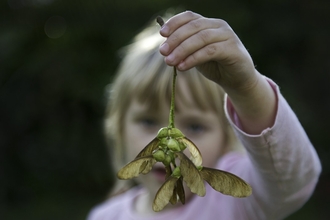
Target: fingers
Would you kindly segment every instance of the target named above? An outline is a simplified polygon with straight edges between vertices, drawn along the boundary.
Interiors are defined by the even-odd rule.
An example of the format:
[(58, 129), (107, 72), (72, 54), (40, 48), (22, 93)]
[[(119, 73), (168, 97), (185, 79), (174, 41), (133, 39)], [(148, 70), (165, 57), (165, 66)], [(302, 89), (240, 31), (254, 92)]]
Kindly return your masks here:
[(185, 40), (181, 44), (174, 48), (169, 55), (165, 57), (165, 62), (169, 65), (176, 66), (178, 65), (179, 70), (186, 70), (205, 62), (215, 60), (222, 60), (223, 52), (227, 50), (226, 46), (231, 39), (230, 34), (220, 29), (208, 29), (199, 32)]
[(226, 54), (222, 52), (227, 48), (226, 44), (231, 43), (236, 40), (236, 35), (230, 27), (225, 21), (218, 19), (213, 19), (205, 18), (197, 14), (190, 12), (185, 12), (171, 18), (164, 26), (165, 30), (161, 29), (161, 34), (168, 38), (160, 47), (160, 53), (165, 56), (165, 61), (168, 65), (177, 66), (179, 70), (183, 71), (208, 61), (217, 60), (221, 60)]
[(216, 33), (212, 32), (209, 32), (213, 29), (218, 29), (220, 26), (219, 21), (215, 19), (198, 18), (191, 21), (181, 26), (180, 26), (170, 34), (165, 42), (161, 45), (160, 52), (165, 56), (166, 56), (175, 48), (183, 42), (188, 39), (192, 37), (194, 37), (194, 35), (198, 35), (197, 37), (204, 41), (205, 41), (206, 44), (210, 37), (216, 37), (211, 35)]
[(181, 71), (185, 71), (194, 67), (212, 60), (212, 57), (214, 57), (216, 53), (222, 52), (221, 51), (221, 45), (214, 43), (216, 44), (211, 44), (201, 49), (190, 55), (185, 59), (181, 61), (179, 62), (181, 63), (174, 65)]
[(186, 12), (181, 13), (174, 16), (165, 23), (162, 27), (160, 31), (160, 33), (163, 37), (167, 37), (173, 33), (176, 29), (189, 22), (198, 18), (201, 18), (202, 16), (196, 13), (190, 11), (186, 11)]

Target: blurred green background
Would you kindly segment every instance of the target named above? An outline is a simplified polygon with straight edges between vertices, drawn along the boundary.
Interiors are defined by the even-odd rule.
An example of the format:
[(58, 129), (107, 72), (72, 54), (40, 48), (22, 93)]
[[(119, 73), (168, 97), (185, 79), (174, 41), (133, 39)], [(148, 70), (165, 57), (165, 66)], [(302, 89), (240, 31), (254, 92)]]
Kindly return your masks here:
[(225, 19), (233, 28), (249, 50), (259, 71), (268, 76), (280, 85), (282, 91), (301, 121), (322, 160), (323, 172), (315, 192), (310, 201), (299, 211), (286, 219), (328, 219), (330, 215), (330, 175), (329, 152), (330, 136), (328, 128), (330, 107), (330, 50), (330, 0), (271, 0), (267, 1), (257, 0), (180, 0), (26, 0), (2, 0), (0, 4), (0, 219), (67, 220), (84, 219), (91, 208), (103, 200), (112, 183), (112, 176), (103, 135), (102, 126), (105, 104), (104, 92), (119, 62), (118, 49), (129, 43), (131, 39), (151, 18), (172, 6), (195, 11), (205, 16)]

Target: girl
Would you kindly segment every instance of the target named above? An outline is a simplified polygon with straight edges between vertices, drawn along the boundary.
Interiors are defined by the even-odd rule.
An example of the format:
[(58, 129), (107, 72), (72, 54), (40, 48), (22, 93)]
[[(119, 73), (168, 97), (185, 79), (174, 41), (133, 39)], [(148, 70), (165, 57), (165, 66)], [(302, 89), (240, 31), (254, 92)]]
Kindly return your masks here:
[(321, 170), (320, 162), (314, 149), (295, 115), (281, 94), (276, 84), (257, 71), (249, 54), (230, 26), (223, 20), (206, 18), (189, 10), (171, 18), (159, 29), (155, 22), (139, 34), (127, 50), (116, 77), (110, 89), (109, 105), (106, 121), (106, 134), (114, 147), (113, 160), (116, 171), (134, 158), (156, 135), (159, 129), (168, 125), (168, 121), (173, 65), (179, 70), (177, 79), (175, 125), (198, 146), (203, 157), (203, 165), (231, 172), (242, 178), (252, 186), (253, 194), (246, 198), (235, 198), (221, 194), (207, 185), (205, 197), (199, 197), (186, 190), (186, 205), (168, 205), (163, 211), (155, 213), (151, 208), (155, 194), (164, 181), (165, 173), (162, 164), (157, 163), (149, 174), (140, 176), (134, 180), (134, 184), (129, 181), (117, 181), (112, 198), (93, 209), (88, 218), (90, 220), (113, 219), (117, 220), (142, 219), (166, 220), (171, 219), (219, 219), (224, 220), (255, 219), (282, 219), (300, 208), (312, 194)]

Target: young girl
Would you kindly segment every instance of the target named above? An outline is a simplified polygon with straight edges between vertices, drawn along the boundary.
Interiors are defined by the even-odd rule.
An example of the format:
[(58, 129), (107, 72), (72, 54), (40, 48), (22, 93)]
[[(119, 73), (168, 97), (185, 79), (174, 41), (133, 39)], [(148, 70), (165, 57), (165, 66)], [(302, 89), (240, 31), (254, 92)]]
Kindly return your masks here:
[(321, 169), (320, 162), (314, 149), (295, 115), (281, 94), (277, 85), (257, 71), (249, 54), (230, 26), (223, 20), (206, 18), (198, 14), (188, 11), (172, 17), (161, 28), (154, 22), (139, 34), (131, 45), (127, 47), (125, 56), (110, 90), (109, 106), (106, 121), (106, 133), (114, 149), (112, 159), (116, 172), (127, 163), (133, 160), (138, 153), (156, 136), (159, 129), (168, 125), (172, 74), (174, 65), (178, 70), (176, 93), (175, 125), (198, 146), (203, 157), (203, 166), (212, 167), (230, 172), (242, 178), (252, 186), (253, 192), (251, 196), (244, 198), (236, 198), (224, 195), (214, 190), (206, 183), (206, 197), (197, 196), (186, 189), (186, 204), (168, 205), (160, 212), (152, 212), (152, 203), (156, 193), (165, 180), (165, 173), (162, 163), (156, 163), (150, 173), (136, 177), (134, 181), (118, 180), (112, 198), (93, 209), (89, 215), (88, 220), (99, 220), (112, 219), (116, 220), (143, 219), (167, 220), (209, 219), (234, 220), (245, 219), (283, 219), (301, 207), (310, 197), (318, 180)]

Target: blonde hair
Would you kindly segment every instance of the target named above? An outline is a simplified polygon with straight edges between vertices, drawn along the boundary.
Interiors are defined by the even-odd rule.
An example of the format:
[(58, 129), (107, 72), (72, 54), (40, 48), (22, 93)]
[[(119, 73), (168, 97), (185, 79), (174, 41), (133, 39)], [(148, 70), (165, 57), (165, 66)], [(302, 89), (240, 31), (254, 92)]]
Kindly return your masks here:
[[(158, 49), (160, 44), (165, 40), (159, 34), (159, 27), (154, 20), (150, 25), (134, 38), (133, 43), (125, 48), (125, 55), (120, 65), (114, 80), (108, 87), (109, 96), (105, 122), (105, 134), (107, 138), (109, 146), (112, 147), (111, 157), (115, 172), (128, 162), (126, 159), (124, 142), (123, 137), (124, 125), (123, 121), (128, 107), (133, 98), (137, 98), (138, 101), (149, 104), (151, 108), (157, 111), (161, 103), (165, 100), (170, 100), (172, 81), (173, 67), (167, 66), (164, 61), (164, 57), (160, 54)], [(185, 72), (178, 72), (178, 81), (185, 80), (189, 90), (194, 98), (197, 106), (203, 110), (211, 110), (218, 114), (220, 122), (225, 122), (223, 126), (227, 140), (232, 140), (236, 139), (230, 126), (225, 117), (224, 110), (224, 92), (220, 86), (205, 78), (195, 67)], [(179, 86), (176, 92), (181, 101), (185, 101)]]

